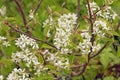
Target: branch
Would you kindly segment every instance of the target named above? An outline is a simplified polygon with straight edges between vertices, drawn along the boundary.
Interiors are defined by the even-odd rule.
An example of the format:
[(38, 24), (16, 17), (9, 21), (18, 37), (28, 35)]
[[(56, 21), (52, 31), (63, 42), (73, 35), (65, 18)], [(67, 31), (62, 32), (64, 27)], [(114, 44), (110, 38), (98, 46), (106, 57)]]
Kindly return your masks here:
[(78, 2), (76, 10), (77, 18), (74, 30), (75, 30), (75, 33), (78, 26), (79, 19), (80, 9), (80, 0), (77, 0), (77, 4)]
[(104, 5), (101, 7), (100, 8), (97, 12), (93, 13), (92, 17), (93, 16), (96, 16), (97, 13), (105, 8), (106, 5)]
[(118, 23), (118, 24), (115, 30), (115, 31), (119, 31), (118, 30), (120, 26), (120, 19)]
[(29, 36), (29, 34), (23, 32), (23, 31), (16, 29), (10, 24), (8, 22), (4, 22), (5, 24), (13, 30), (18, 33), (23, 34), (27, 36), (28, 36), (33, 39), (37, 41), (43, 42), (44, 43), (56, 49), (58, 49), (53, 45), (51, 44), (46, 41), (39, 39), (31, 35), (32, 36)]
[[(44, 0), (39, 0), (38, 4), (37, 5), (33, 11), (33, 15), (35, 15), (38, 10), (39, 9), (41, 4), (43, 1)], [(28, 23), (32, 21), (34, 19), (30, 19), (28, 22)]]
[(91, 8), (90, 7), (89, 0), (87, 0), (87, 4), (89, 13), (89, 18), (91, 30), (91, 35), (92, 33), (91, 41), (93, 47), (94, 41), (93, 27), (92, 16)]
[(44, 0), (40, 0), (38, 3), (38, 4), (35, 9), (34, 8), (33, 14), (36, 14), (37, 10), (39, 9), (41, 4), (43, 1)]
[(21, 5), (19, 1), (20, 0), (14, 0), (17, 5), (22, 17), (25, 28), (27, 23), (27, 22), (25, 14)]
[(109, 41), (108, 40), (105, 44), (97, 53), (90, 56), (90, 59), (95, 57), (101, 53), (106, 47), (108, 45)]
[(72, 71), (71, 76), (78, 76), (84, 73), (88, 64), (89, 63), (85, 63), (83, 66), (81, 71), (77, 72), (73, 72)]

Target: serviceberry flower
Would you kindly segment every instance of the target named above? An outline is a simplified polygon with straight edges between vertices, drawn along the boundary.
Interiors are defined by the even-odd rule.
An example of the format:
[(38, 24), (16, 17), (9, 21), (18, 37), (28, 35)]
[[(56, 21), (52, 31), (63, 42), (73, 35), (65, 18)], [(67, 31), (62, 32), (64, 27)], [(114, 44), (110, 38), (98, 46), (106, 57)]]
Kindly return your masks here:
[(74, 14), (68, 13), (70, 14), (64, 14), (61, 16), (60, 17), (58, 20), (58, 28), (57, 26), (56, 31), (54, 39), (54, 45), (59, 49), (64, 50), (63, 53), (66, 49), (67, 52), (65, 53), (68, 53), (68, 50), (66, 48), (69, 44), (70, 46), (70, 41), (69, 37), (70, 37), (73, 31), (74, 27), (74, 26), (76, 23), (77, 18), (76, 14), (72, 13)]
[(30, 38), (27, 36), (23, 34), (21, 34), (20, 37), (15, 40), (16, 43), (15, 44), (23, 50), (29, 47), (29, 46), (33, 48), (31, 49), (38, 49), (39, 48), (38, 45), (34, 39)]
[(14, 68), (12, 72), (8, 75), (7, 80), (31, 80), (33, 79), (29, 78), (29, 74), (25, 72), (25, 69), (23, 69), (23, 70), (19, 68), (20, 69)]
[(4, 79), (2, 74), (1, 76), (0, 74), (0, 80), (3, 80)]
[(4, 45), (6, 47), (10, 46), (10, 45), (9, 41), (6, 40), (8, 39), (2, 36), (0, 36), (0, 44), (1, 42), (3, 46)]

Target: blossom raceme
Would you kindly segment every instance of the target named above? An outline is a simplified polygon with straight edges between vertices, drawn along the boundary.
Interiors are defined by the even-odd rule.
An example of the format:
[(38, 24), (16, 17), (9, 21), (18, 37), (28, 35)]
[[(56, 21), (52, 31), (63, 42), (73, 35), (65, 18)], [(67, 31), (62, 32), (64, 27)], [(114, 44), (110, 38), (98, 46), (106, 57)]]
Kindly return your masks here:
[(29, 74), (25, 72), (25, 69), (23, 69), (23, 70), (19, 68), (20, 69), (14, 68), (12, 72), (8, 75), (7, 80), (33, 80), (29, 78)]
[(29, 46), (33, 48), (31, 49), (38, 49), (39, 48), (38, 45), (34, 39), (30, 38), (27, 36), (23, 34), (21, 34), (20, 37), (15, 40), (16, 43), (15, 43), (19, 48), (24, 49), (28, 48)]
[(6, 47), (10, 46), (10, 45), (9, 41), (6, 40), (8, 39), (2, 36), (0, 36), (0, 45), (2, 42), (2, 46), (3, 45)]
[(72, 32), (74, 28), (74, 26), (76, 23), (77, 18), (76, 14), (72, 13), (74, 14), (69, 14), (71, 13), (67, 14), (64, 14), (61, 16), (60, 17), (58, 20), (58, 28), (57, 26), (56, 31), (54, 39), (54, 44), (58, 49), (62, 48), (66, 48), (66, 46), (68, 46), (70, 41), (69, 38), (72, 33)]
[(57, 68), (55, 69), (69, 69), (70, 65), (69, 60), (68, 58), (62, 57), (62, 56), (59, 52), (53, 53), (49, 52), (49, 50), (45, 50), (42, 54), (43, 54), (45, 61), (46, 61), (52, 64)]

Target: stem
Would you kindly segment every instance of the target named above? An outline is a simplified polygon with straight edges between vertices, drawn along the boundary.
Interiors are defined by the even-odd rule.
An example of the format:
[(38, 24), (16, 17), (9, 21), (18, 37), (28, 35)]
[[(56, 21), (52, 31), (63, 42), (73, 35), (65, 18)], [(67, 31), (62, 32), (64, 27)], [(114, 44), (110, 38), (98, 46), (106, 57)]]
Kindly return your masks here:
[(25, 27), (28, 28), (26, 26), (27, 22), (25, 14), (21, 5), (19, 1), (20, 0), (14, 0), (17, 5), (22, 17), (23, 21)]
[(120, 19), (118, 23), (118, 24), (115, 30), (115, 31), (119, 31), (118, 30), (120, 26)]
[(109, 41), (108, 40), (105, 44), (97, 53), (90, 56), (90, 59), (95, 57), (101, 53), (106, 47), (108, 45)]
[(38, 4), (35, 9), (34, 8), (33, 14), (37, 14), (36, 13), (40, 7), (40, 6), (43, 1), (44, 0), (40, 0), (38, 3)]
[(31, 38), (37, 41), (43, 42), (44, 43), (56, 49), (58, 49), (53, 45), (51, 44), (46, 41), (39, 39), (31, 35), (31, 36), (28, 34), (23, 32), (23, 31), (16, 29), (10, 24), (7, 22), (4, 23), (13, 30), (18, 33), (23, 34), (30, 37)]
[(92, 36), (91, 39), (92, 47), (94, 43), (94, 39), (93, 28), (92, 15), (91, 8), (90, 7), (89, 0), (87, 0), (87, 4), (89, 13), (89, 18), (91, 31)]
[(77, 4), (78, 2), (76, 10), (77, 18), (74, 30), (75, 30), (75, 33), (78, 26), (79, 18), (80, 14), (79, 16), (80, 12), (80, 0), (77, 0)]

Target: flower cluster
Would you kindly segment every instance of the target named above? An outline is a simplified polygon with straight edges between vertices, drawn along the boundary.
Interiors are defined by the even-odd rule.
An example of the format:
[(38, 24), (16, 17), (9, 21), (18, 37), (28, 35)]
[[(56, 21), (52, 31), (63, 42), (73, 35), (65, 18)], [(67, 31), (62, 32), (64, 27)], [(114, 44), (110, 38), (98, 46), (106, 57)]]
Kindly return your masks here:
[(114, 20), (116, 18), (117, 14), (112, 10), (110, 6), (105, 6), (105, 8), (97, 13), (97, 15), (107, 20)]
[(58, 69), (58, 68), (65, 69), (69, 68), (69, 62), (68, 58), (65, 58), (58, 54), (60, 53), (56, 52), (58, 53), (52, 53), (47, 50), (46, 49), (43, 53), (45, 61), (46, 61), (52, 64)]
[(104, 0), (106, 4), (112, 4), (114, 1), (115, 0)]
[(100, 44), (98, 44), (95, 42), (94, 41), (94, 45), (93, 47), (90, 41), (91, 37), (91, 35), (87, 32), (83, 32), (85, 33), (81, 33), (81, 35), (83, 38), (83, 42), (80, 42), (78, 46), (76, 47), (79, 49), (80, 49), (82, 54), (87, 54), (91, 51), (90, 48), (91, 47), (92, 47), (92, 51), (93, 53), (97, 52), (100, 48)]
[(29, 78), (29, 74), (25, 72), (25, 69), (21, 70), (23, 69), (20, 69), (14, 68), (12, 72), (12, 73), (9, 74), (7, 78), (7, 80), (33, 80)]
[(17, 63), (19, 63), (24, 62), (26, 65), (26, 67), (31, 68), (32, 65), (32, 69), (31, 70), (36, 72), (33, 74), (38, 75), (42, 72), (41, 71), (45, 70), (43, 66), (39, 61), (38, 57), (37, 57), (35, 49), (38, 49), (38, 45), (34, 39), (30, 38), (25, 35), (20, 35), (20, 38), (17, 38), (17, 40), (15, 40), (17, 46), (21, 48), (21, 51), (17, 51), (17, 52), (12, 54), (12, 60)]
[(10, 44), (7, 40), (8, 39), (2, 36), (0, 36), (0, 43), (3, 43), (1, 44), (7, 47), (11, 45)]
[[(95, 2), (92, 2), (90, 3), (90, 8), (91, 8), (92, 15), (97, 12), (97, 17), (101, 17), (107, 20), (114, 20), (117, 15), (111, 8), (110, 6), (105, 6), (103, 10), (100, 10), (100, 7)], [(89, 7), (86, 5), (87, 8)], [(89, 11), (88, 14), (89, 14)], [(100, 10), (100, 11), (99, 10)], [(97, 11), (98, 11), (98, 12)]]
[(35, 53), (30, 52), (27, 48), (26, 50), (14, 53), (13, 52), (12, 58), (14, 62), (16, 62), (20, 63), (22, 61), (26, 62), (26, 66), (29, 67), (30, 67), (31, 64), (36, 65), (40, 64), (37, 57), (36, 58)]
[(56, 24), (56, 22), (53, 18), (52, 14), (50, 15), (49, 15), (48, 19), (43, 22), (43, 26), (41, 27), (49, 29), (47, 32), (46, 36), (49, 37), (51, 36), (50, 30), (53, 29)]
[(98, 38), (106, 37), (105, 36), (106, 33), (104, 32), (111, 30), (111, 28), (107, 26), (107, 24), (105, 21), (101, 20), (96, 20), (93, 25), (94, 26), (93, 29), (93, 31), (94, 29), (93, 34), (97, 34)]
[[(94, 2), (91, 2), (90, 5), (91, 13), (92, 15), (97, 11), (100, 9), (98, 5)], [(88, 8), (88, 5), (85, 6)], [(89, 15), (89, 10), (88, 13)]]
[(66, 47), (69, 45), (70, 41), (70, 39), (69, 38), (72, 33), (72, 32), (74, 28), (75, 23), (76, 25), (76, 21), (77, 17), (76, 14), (72, 13), (74, 14), (65, 14), (61, 16), (58, 20), (58, 27), (56, 29), (56, 33), (54, 39), (54, 44), (57, 48), (62, 50), (64, 52), (68, 51)]
[(38, 49), (39, 48), (38, 45), (34, 39), (30, 38), (23, 34), (21, 34), (19, 38), (16, 39), (18, 40), (15, 40), (17, 46), (21, 48), (23, 50), (29, 47), (32, 47), (32, 49)]
[(49, 15), (48, 19), (44, 21), (46, 22), (43, 22), (43, 26), (42, 27), (44, 28), (48, 26), (51, 28), (52, 26), (53, 28), (54, 22), (52, 16), (53, 15)]
[(41, 71), (45, 70), (43, 66), (39, 61), (37, 56), (36, 56), (34, 52), (30, 52), (27, 48), (26, 50), (18, 52), (12, 54), (12, 60), (17, 63), (24, 62), (25, 62), (26, 66), (26, 67), (31, 68), (29, 67), (33, 66), (32, 71), (35, 71), (35, 75), (39, 75), (41, 72)]

